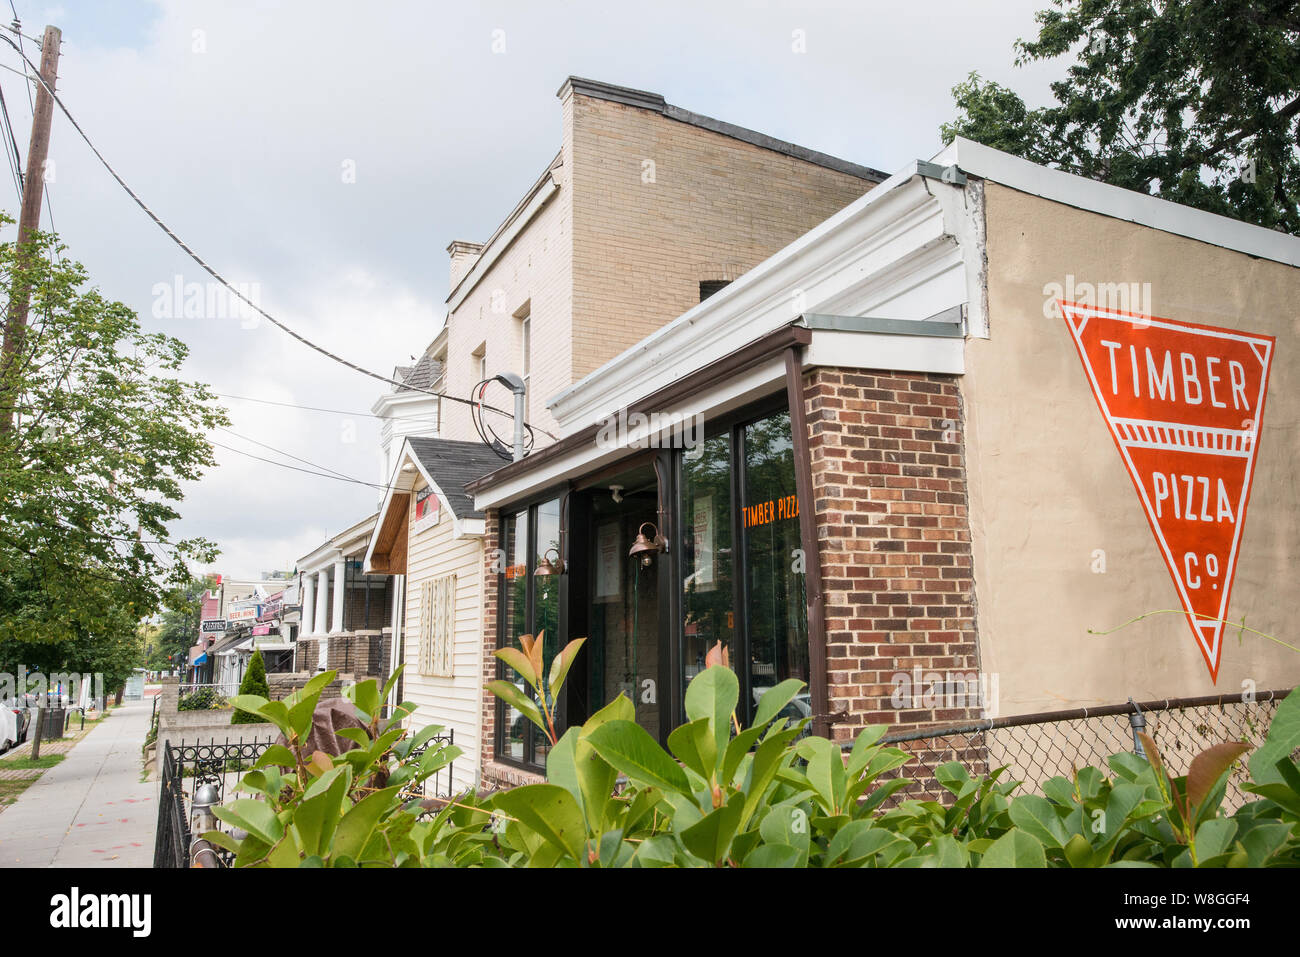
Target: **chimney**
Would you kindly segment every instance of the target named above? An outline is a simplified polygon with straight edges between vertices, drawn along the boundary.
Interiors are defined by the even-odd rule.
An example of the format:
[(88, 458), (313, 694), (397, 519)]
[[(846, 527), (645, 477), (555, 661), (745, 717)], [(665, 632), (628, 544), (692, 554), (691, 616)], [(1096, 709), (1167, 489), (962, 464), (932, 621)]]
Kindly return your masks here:
[(450, 281), (449, 290), (454, 290), (477, 260), (483, 248), (483, 244), (459, 240), (451, 242), (447, 248), (450, 258)]

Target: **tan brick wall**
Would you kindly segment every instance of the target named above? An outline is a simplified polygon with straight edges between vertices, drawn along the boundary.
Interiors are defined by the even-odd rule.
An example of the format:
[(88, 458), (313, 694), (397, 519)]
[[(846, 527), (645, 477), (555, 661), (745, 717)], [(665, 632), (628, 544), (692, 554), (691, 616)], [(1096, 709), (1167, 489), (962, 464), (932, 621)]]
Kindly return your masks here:
[[(580, 95), (573, 98), (573, 376), (575, 381), (697, 304), (701, 280), (735, 279), (868, 191), (873, 183), (635, 107)], [(654, 182), (645, 182), (648, 161), (653, 163)]]
[[(527, 418), (542, 428), (557, 431), (544, 402), (698, 303), (701, 280), (734, 279), (868, 191), (871, 182), (668, 118), (656, 112), (578, 94), (563, 98), (561, 162), (552, 174), (561, 187), (448, 317), (447, 392), (465, 398), (480, 377), (474, 353), (485, 344), (488, 375), (521, 369), (522, 343), (517, 312), (528, 303), (531, 317), (531, 372)], [(466, 405), (445, 402), (442, 437), (477, 440)], [(510, 409), (510, 397), (501, 386), (490, 387), (495, 404)], [(654, 183), (643, 183), (644, 160), (654, 161)], [(498, 417), (493, 424), (508, 440), (509, 418)], [(539, 447), (550, 440), (538, 434)]]
[(916, 694), (926, 695), (926, 675), (968, 675), (979, 672), (974, 619), (971, 542), (961, 433), (962, 419), (958, 381), (954, 376), (818, 368), (804, 375), (815, 503), (826, 606), (828, 687), (831, 709), (848, 713), (834, 728), (834, 737), (846, 740), (867, 724), (889, 724), (896, 730), (980, 718), (980, 708), (956, 695), (912, 706), (909, 684), (901, 709), (893, 701), (900, 673), (910, 682), (917, 667), (924, 681)]

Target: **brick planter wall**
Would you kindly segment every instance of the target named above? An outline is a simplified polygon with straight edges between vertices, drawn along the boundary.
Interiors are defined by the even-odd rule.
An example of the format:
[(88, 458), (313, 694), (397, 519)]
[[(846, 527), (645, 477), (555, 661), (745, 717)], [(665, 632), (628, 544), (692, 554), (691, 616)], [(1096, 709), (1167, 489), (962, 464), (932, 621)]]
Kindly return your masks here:
[[(803, 376), (826, 611), (828, 690), (831, 710), (845, 713), (832, 732), (835, 739), (846, 740), (867, 724), (889, 724), (895, 731), (982, 717), (978, 699), (945, 686), (929, 697), (931, 675), (960, 678), (978, 675), (970, 534), (958, 380), (955, 376), (816, 368)], [(918, 668), (922, 683), (913, 689)]]

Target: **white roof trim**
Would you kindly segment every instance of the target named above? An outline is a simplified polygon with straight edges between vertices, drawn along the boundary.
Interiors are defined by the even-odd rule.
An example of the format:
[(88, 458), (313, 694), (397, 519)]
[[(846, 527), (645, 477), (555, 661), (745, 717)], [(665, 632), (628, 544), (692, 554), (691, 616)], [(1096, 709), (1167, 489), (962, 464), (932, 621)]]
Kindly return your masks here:
[(549, 169), (546, 175), (546, 180), (519, 215), (501, 234), (490, 241), (491, 249), (481, 254), (467, 275), (463, 278), (447, 301), (449, 310), (453, 312), (458, 308), (506, 250), (560, 187), (554, 177), (554, 169)]
[(468, 536), (482, 536), (485, 532), (483, 519), (458, 518), (440, 487), (426, 470), (411, 448), (409, 438), (403, 438), (401, 449), (395, 460), (395, 466), (368, 541), (363, 561), (363, 572), (370, 574), (385, 574), (372, 572), (371, 563), (378, 533), (383, 525), (383, 520), (395, 492), (409, 493), (414, 489), (416, 473), (404, 472), (403, 467), (408, 461), (415, 466), (418, 473), (439, 498), (440, 509), (445, 509), (453, 520), (453, 540)]
[(956, 164), (963, 172), (1056, 202), (1266, 259), (1300, 267), (1300, 238), (1280, 232), (1036, 164), (1022, 158), (958, 137), (934, 158), (934, 162), (944, 165)]

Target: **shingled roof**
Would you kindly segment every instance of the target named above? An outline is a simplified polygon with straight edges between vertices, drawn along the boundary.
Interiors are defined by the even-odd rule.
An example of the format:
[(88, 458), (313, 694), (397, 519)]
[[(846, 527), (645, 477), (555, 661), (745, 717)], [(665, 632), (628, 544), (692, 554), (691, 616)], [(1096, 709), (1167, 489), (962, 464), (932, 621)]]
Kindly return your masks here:
[(473, 497), (464, 489), (466, 484), (482, 477), (501, 466), (503, 462), (499, 456), (480, 442), (421, 437), (408, 437), (406, 441), (421, 467), (437, 485), (453, 514), (459, 519), (484, 517), (484, 513), (473, 510)]
[(425, 353), (414, 366), (406, 369), (399, 367), (398, 371), (401, 373), (401, 379), (404, 384), (398, 391), (405, 391), (429, 389), (437, 380), (441, 374), (442, 368), (442, 363), (434, 359), (431, 354)]

